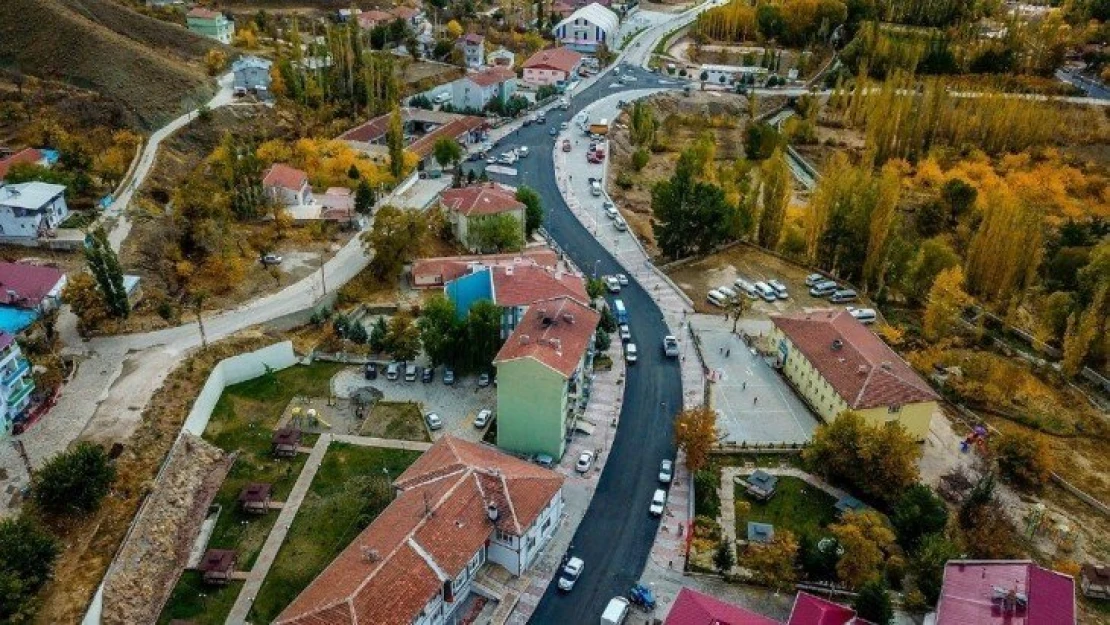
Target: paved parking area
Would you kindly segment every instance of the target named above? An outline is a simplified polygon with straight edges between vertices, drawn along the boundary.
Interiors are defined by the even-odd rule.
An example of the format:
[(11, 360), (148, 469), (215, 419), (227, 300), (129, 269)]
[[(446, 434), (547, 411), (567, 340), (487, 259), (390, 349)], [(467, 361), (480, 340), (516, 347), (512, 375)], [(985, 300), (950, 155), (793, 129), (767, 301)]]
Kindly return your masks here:
[(372, 387), (382, 392), (386, 401), (411, 401), (420, 403), (422, 413), (435, 412), (443, 419), (444, 428), (432, 433), (433, 440), (437, 440), (445, 434), (450, 433), (466, 440), (479, 441), (484, 433), (473, 426), (473, 421), (479, 409), (496, 409), (496, 390), (493, 386), (478, 388), (476, 375), (466, 376), (457, 376), (454, 385), (445, 385), (442, 381), (442, 368), (437, 369), (434, 381), (430, 383), (395, 381), (386, 380), (383, 375), (372, 381), (364, 379), (361, 368), (352, 367), (339, 372), (332, 380), (332, 391), (340, 398), (350, 397), (353, 391), (360, 388)]
[[(809, 440), (818, 423), (817, 419), (786, 383), (763, 358), (754, 354), (737, 336), (732, 334), (732, 322), (717, 316), (695, 314), (692, 324), (701, 341), (707, 366), (719, 377), (712, 385), (712, 406), (720, 411), (719, 426), (726, 442), (769, 443), (801, 443)], [(768, 321), (741, 321), (740, 329), (753, 334), (766, 333), (771, 329)]]

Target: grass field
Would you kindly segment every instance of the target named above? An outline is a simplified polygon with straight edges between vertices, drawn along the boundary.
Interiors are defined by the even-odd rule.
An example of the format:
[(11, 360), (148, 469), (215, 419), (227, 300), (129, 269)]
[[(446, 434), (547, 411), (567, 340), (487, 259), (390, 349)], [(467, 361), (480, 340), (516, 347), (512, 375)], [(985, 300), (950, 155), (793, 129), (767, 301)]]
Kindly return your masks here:
[[(236, 451), (240, 454), (213, 501), (223, 508), (209, 543), (210, 548), (236, 549), (239, 561), (238, 570), (250, 570), (277, 517), (276, 511), (261, 516), (240, 512), (237, 502), (240, 491), (249, 482), (265, 482), (273, 485), (273, 501), (282, 501), (287, 497), (307, 458), (305, 453), (286, 460), (271, 456), (271, 439), (274, 427), (288, 402), (296, 395), (322, 396), (328, 394), (331, 377), (343, 367), (335, 364), (315, 364), (307, 367), (296, 366), (227, 388), (217, 404), (204, 434), (205, 439), (228, 451)], [(234, 595), (225, 602), (200, 595), (224, 595), (229, 589), (214, 590), (183, 574), (161, 616), (176, 614), (201, 606), (207, 622), (222, 622), (234, 601)], [(305, 436), (304, 445), (311, 446), (315, 441), (315, 436)]]
[(197, 571), (184, 571), (158, 621), (161, 624), (166, 624), (176, 619), (186, 620), (197, 625), (218, 625), (224, 622), (242, 587), (243, 582), (237, 581), (222, 587), (209, 586), (203, 583), (201, 573)]
[(362, 447), (334, 442), (329, 448), (280, 550), (252, 607), (251, 622), (271, 622), (392, 500), (391, 481), (420, 456), (420, 452)]
[(837, 519), (835, 500), (831, 495), (794, 477), (779, 477), (775, 495), (767, 502), (760, 502), (748, 497), (743, 486), (738, 483), (735, 487), (735, 497), (737, 502), (745, 501), (750, 504), (750, 511), (743, 515), (737, 515), (736, 522), (737, 537), (747, 537), (747, 522), (759, 522), (772, 524), (776, 530), (789, 529), (799, 540), (805, 534), (816, 540), (827, 535), (826, 527)]
[(362, 426), (359, 432), (363, 436), (424, 442), (431, 442), (418, 404), (407, 402), (397, 402), (379, 401), (374, 406)]

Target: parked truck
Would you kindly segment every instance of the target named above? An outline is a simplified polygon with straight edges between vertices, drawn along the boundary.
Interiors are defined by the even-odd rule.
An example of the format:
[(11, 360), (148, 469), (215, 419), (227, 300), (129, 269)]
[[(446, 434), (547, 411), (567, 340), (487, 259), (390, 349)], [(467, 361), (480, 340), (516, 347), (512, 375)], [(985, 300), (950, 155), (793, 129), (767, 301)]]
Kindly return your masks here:
[(603, 136), (607, 135), (609, 131), (609, 124), (607, 119), (602, 119), (590, 124), (588, 128), (589, 133), (591, 134)]

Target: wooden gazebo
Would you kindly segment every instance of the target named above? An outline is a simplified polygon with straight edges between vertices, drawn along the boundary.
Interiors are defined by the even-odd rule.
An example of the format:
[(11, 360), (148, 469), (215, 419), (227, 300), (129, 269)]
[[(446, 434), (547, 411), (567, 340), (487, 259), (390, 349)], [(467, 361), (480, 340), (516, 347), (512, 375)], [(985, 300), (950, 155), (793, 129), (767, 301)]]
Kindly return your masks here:
[(296, 454), (302, 439), (302, 432), (299, 428), (293, 427), (288, 427), (277, 430), (274, 434), (272, 440), (272, 452), (275, 456), (282, 457), (292, 457)]
[(204, 583), (219, 585), (226, 585), (230, 581), (237, 562), (237, 556), (235, 550), (215, 549), (207, 549), (198, 567), (202, 573)]
[(248, 483), (241, 491), (238, 498), (240, 504), (244, 511), (256, 514), (263, 514), (268, 511), (272, 492), (272, 485), (267, 483)]

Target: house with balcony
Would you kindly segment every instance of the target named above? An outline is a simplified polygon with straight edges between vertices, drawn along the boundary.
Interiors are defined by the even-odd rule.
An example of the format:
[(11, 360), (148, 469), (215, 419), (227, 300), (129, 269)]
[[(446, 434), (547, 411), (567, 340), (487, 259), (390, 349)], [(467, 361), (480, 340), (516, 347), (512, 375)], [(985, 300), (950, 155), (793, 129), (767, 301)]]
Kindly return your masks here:
[(511, 575), (519, 576), (530, 568), (556, 531), (563, 509), (562, 487), (564, 479), (560, 474), (503, 453), (486, 444), (468, 442), (446, 434), (393, 482), (395, 498), (381, 513), (274, 621), (279, 625), (314, 625), (322, 623), (439, 625), (458, 622), (483, 567), (500, 566)]
[(871, 425), (900, 423), (914, 440), (923, 441), (928, 434), (932, 416), (938, 409), (938, 395), (905, 361), (868, 328), (845, 310), (828, 309), (770, 317), (774, 327), (770, 338), (776, 350), (776, 365), (796, 392), (823, 421), (830, 422), (846, 411), (856, 411)]
[(503, 103), (508, 101), (516, 92), (517, 77), (515, 73), (510, 69), (502, 67), (496, 67), (470, 73), (451, 83), (452, 105), (457, 108), (470, 111), (482, 111), (494, 98)]
[(514, 188), (492, 182), (464, 187), (446, 189), (440, 195), (440, 204), (445, 209), (456, 240), (473, 252), (480, 252), (478, 242), (472, 235), (475, 224), (482, 220), (498, 215), (508, 214), (519, 222), (522, 242), (525, 237), (525, 204), (516, 199), (516, 192)]
[(516, 55), (502, 46), (491, 52), (487, 56), (487, 64), (494, 67), (503, 67), (511, 69), (515, 66), (516, 60)]
[(534, 302), (501, 348), (494, 361), (497, 371), (497, 447), (519, 454), (546, 454), (558, 460), (565, 451), (568, 431), (584, 406), (585, 391), (592, 365), (594, 336), (600, 317), (599, 313), (575, 298), (565, 296)]
[(0, 411), (3, 415), (0, 419), (0, 440), (11, 434), (14, 426), (26, 418), (31, 402), (31, 395), (35, 387), (30, 364), (23, 355), (13, 335), (0, 330)]
[(456, 47), (462, 52), (464, 67), (471, 69), (480, 69), (484, 66), (485, 56), (484, 37), (476, 33), (468, 33), (459, 37), (456, 43)]
[(271, 73), (272, 61), (255, 56), (244, 56), (232, 63), (232, 70), (234, 78), (233, 89), (236, 94), (256, 93), (262, 95), (269, 92), (271, 81)]
[(560, 297), (570, 297), (582, 302), (589, 301), (583, 275), (558, 268), (545, 267), (536, 262), (517, 257), (519, 262), (493, 264), (473, 268), (471, 272), (448, 282), (444, 287), (444, 293), (455, 305), (458, 319), (465, 319), (474, 303), (483, 300), (491, 301), (501, 309), (501, 340), (507, 339), (519, 324), (533, 303)]
[(33, 181), (16, 184), (0, 184), (0, 238), (9, 237), (24, 239), (35, 239), (58, 228), (69, 215), (69, 211), (65, 198), (66, 186)]
[(0, 262), (0, 306), (7, 306), (40, 312), (46, 312), (60, 306), (63, 292), (67, 284), (67, 278), (64, 272), (54, 267), (18, 262), (14, 263)]
[(214, 39), (224, 44), (230, 44), (234, 35), (234, 22), (226, 17), (223, 13), (202, 7), (195, 7), (186, 14), (187, 29), (204, 37)]

